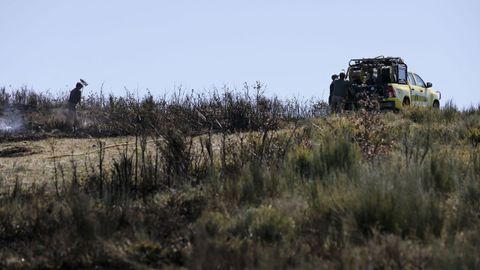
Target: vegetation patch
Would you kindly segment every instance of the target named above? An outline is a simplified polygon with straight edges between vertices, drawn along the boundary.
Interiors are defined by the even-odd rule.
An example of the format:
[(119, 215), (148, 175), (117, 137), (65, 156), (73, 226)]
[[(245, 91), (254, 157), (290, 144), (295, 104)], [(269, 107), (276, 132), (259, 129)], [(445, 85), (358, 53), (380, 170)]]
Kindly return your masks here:
[[(124, 97), (93, 97), (80, 109), (83, 125), (80, 132), (94, 136), (129, 135), (128, 142), (107, 146), (103, 139), (89, 143), (87, 154), (58, 153), (59, 149), (75, 148), (79, 140), (62, 139), (62, 144), (72, 144), (62, 148), (50, 141), (52, 155), (45, 164), (45, 172), (34, 174), (35, 159), (15, 155), (32, 154), (35, 149), (28, 146), (3, 146), (1, 153), (14, 159), (4, 159), (12, 162), (13, 170), (0, 163), (0, 269), (351, 269), (480, 269), (480, 154), (476, 140), (480, 116), (478, 108), (461, 111), (451, 104), (439, 110), (413, 108), (397, 113), (380, 113), (368, 108), (346, 114), (314, 116), (314, 105), (289, 107), (289, 103), (261, 95), (259, 84), (253, 88), (256, 95), (225, 92), (207, 97), (180, 96), (173, 100)], [(47, 112), (61, 103), (47, 97), (19, 91), (20, 100), (28, 111), (25, 130), (60, 130), (55, 136), (70, 134), (61, 117), (47, 122)]]

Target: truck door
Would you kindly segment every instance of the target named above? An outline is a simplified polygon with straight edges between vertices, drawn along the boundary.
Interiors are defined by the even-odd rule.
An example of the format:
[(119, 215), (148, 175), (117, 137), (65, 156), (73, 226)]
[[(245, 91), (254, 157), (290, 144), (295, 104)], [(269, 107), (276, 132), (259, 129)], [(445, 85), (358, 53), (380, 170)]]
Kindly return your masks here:
[(415, 78), (415, 85), (413, 88), (415, 89), (417, 105), (420, 106), (427, 106), (428, 96), (427, 86), (426, 85), (422, 78), (416, 74), (413, 74)]
[(419, 92), (416, 87), (416, 83), (414, 77), (414, 76), (412, 73), (408, 72), (408, 84), (410, 88), (410, 104), (416, 106), (418, 106), (419, 105), (417, 100), (419, 93)]

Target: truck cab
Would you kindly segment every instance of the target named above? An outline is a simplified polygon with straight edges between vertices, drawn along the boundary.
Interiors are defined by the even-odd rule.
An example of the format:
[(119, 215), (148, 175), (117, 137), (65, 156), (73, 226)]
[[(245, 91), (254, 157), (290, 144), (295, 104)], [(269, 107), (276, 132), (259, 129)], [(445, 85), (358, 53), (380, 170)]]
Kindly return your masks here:
[(410, 88), (410, 100), (412, 105), (419, 106), (431, 106), (437, 108), (440, 106), (440, 92), (437, 92), (432, 89), (432, 83), (428, 82), (427, 83), (417, 74), (412, 72), (408, 72), (408, 76), (407, 81)]

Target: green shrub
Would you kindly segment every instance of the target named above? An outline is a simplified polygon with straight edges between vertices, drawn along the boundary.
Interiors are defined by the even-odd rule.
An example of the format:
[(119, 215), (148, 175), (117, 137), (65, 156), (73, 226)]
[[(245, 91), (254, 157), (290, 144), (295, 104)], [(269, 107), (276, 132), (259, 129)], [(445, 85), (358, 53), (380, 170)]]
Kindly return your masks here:
[(255, 164), (250, 164), (247, 169), (243, 171), (242, 175), (239, 180), (241, 188), (240, 198), (240, 202), (247, 203), (259, 203), (264, 197), (266, 193), (265, 184), (267, 177), (261, 167)]
[(475, 179), (476, 178), (480, 178), (480, 150), (475, 150), (471, 155), (471, 163), (472, 173)]
[(442, 120), (448, 123), (451, 123), (459, 119), (460, 115), (460, 112), (457, 107), (453, 102), (454, 101), (448, 100), (440, 111), (440, 117), (438, 120), (442, 121)]
[(458, 167), (453, 164), (451, 160), (439, 153), (435, 153), (430, 159), (429, 166), (425, 166), (424, 174), (422, 179), (424, 185), (424, 189), (428, 191), (431, 190), (442, 193), (449, 193), (455, 190), (457, 185), (457, 181), (456, 174), (464, 169)]
[(300, 224), (301, 240), (310, 247), (315, 254), (320, 254), (323, 256), (339, 256), (347, 241), (348, 227), (346, 220), (348, 215), (347, 209), (351, 204), (343, 198), (335, 198), (336, 194), (328, 193), (333, 191), (315, 192), (312, 197), (312, 201), (310, 207), (306, 213)]
[(480, 182), (477, 180), (470, 180), (461, 188), (459, 194), (452, 201), (452, 217), (450, 221), (450, 230), (452, 234), (460, 233), (466, 230), (470, 230), (476, 227), (480, 227), (480, 202), (478, 198), (480, 198)]
[(257, 208), (241, 209), (238, 213), (231, 215), (225, 213), (215, 212), (205, 213), (197, 223), (190, 264), (193, 268), (204, 269), (218, 268), (222, 269), (231, 268), (271, 268), (291, 266), (297, 264), (298, 256), (293, 245), (295, 229), (295, 224), (288, 214), (269, 206), (261, 206)]
[(383, 234), (376, 232), (372, 238), (367, 240), (365, 244), (351, 246), (343, 250), (342, 259), (342, 266), (348, 269), (429, 269), (431, 266), (432, 251), (428, 248), (423, 246), (421, 242), (409, 240), (393, 234)]
[(290, 163), (293, 168), (295, 172), (303, 178), (308, 178), (309, 176), (310, 178), (313, 173), (314, 169), (313, 156), (313, 151), (304, 147), (297, 147), (290, 155), (289, 157)]
[(285, 213), (277, 209), (270, 206), (263, 205), (257, 208), (249, 208), (245, 210), (241, 210), (238, 214), (230, 218), (226, 218), (224, 214), (217, 212), (208, 213), (201, 218), (199, 222), (201, 230), (206, 233), (209, 237), (221, 239), (228, 239), (232, 237), (242, 240), (251, 240), (256, 242), (265, 244), (282, 243), (290, 240), (294, 233), (295, 227), (295, 221)]
[(249, 205), (252, 204), (259, 204), (266, 196), (266, 184), (265, 182), (268, 177), (269, 170), (263, 170), (256, 164), (250, 164), (241, 170), (238, 176), (234, 177), (226, 177), (222, 179), (217, 175), (210, 176), (210, 185), (214, 184), (219, 186), (212, 188), (215, 196), (221, 195), (225, 203), (227, 203), (233, 207), (245, 204)]
[(351, 141), (350, 136), (346, 135), (335, 138), (327, 138), (318, 146), (314, 146), (312, 150), (299, 147), (289, 154), (289, 164), (298, 175), (304, 178), (313, 178), (311, 179), (321, 178), (331, 173), (346, 173), (353, 176), (358, 166), (361, 159), (358, 148)]
[(445, 213), (444, 208), (435, 194), (424, 190), (421, 184), (419, 169), (414, 169), (410, 168), (410, 171), (383, 170), (377, 174), (377, 172), (363, 175), (362, 183), (353, 208), (353, 215), (356, 221), (357, 227), (362, 231), (364, 235), (371, 235), (373, 230), (378, 230), (382, 232), (398, 234), (404, 236), (417, 237), (421, 239), (426, 239), (430, 234), (439, 237), (442, 231), (445, 219)]
[(295, 225), (292, 219), (278, 210), (274, 208), (264, 206), (252, 211), (248, 211), (245, 218), (245, 222), (242, 226), (248, 226), (252, 237), (256, 240), (265, 243), (272, 243), (284, 241), (288, 241), (292, 236)]
[(166, 244), (163, 245), (157, 242), (145, 241), (141, 241), (134, 245), (132, 253), (134, 259), (139, 262), (146, 265), (154, 267), (160, 267), (162, 268), (168, 265), (184, 266), (186, 264), (187, 258), (186, 254), (183, 250), (176, 247), (175, 244), (168, 245)]
[(265, 199), (272, 198), (279, 195), (286, 189), (285, 176), (283, 176), (284, 169), (281, 167), (270, 168), (254, 163), (249, 163), (235, 177), (225, 176), (222, 180), (219, 175), (211, 175), (208, 186), (215, 197), (220, 195), (224, 202), (234, 207), (246, 205), (260, 205)]
[(480, 128), (472, 128), (468, 130), (466, 135), (469, 141), (473, 147), (477, 147), (480, 143)]
[(204, 214), (198, 223), (205, 227), (202, 229), (204, 229), (208, 236), (214, 238), (223, 234), (225, 234), (226, 231), (229, 227), (229, 220), (222, 214), (218, 212), (209, 212), (205, 214)]
[(430, 108), (418, 107), (412, 107), (408, 109), (403, 111), (404, 117), (408, 119), (409, 119), (415, 123), (422, 123), (431, 122), (433, 119), (433, 113), (431, 109)]
[(431, 269), (480, 269), (480, 259), (479, 255), (480, 247), (480, 239), (478, 233), (479, 226), (474, 229), (456, 234), (445, 246), (439, 245), (433, 245)]

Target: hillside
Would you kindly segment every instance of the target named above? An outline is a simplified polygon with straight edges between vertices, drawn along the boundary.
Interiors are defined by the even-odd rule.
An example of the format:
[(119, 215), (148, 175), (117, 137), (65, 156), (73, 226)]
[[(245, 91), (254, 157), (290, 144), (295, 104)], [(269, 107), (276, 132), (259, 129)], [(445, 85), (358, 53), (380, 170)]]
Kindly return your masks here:
[(13, 108), (22, 120), (22, 128), (15, 132), (3, 132), (0, 147), (0, 268), (12, 269), (49, 268), (145, 269), (166, 268), (220, 269), (283, 268), (313, 269), (390, 268), (425, 269), (480, 268), (480, 107), (461, 111), (449, 103), (440, 110), (410, 108), (398, 113), (363, 110), (337, 115), (325, 115), (325, 106), (312, 102), (282, 101), (264, 96), (258, 84), (254, 95), (236, 93), (199, 96), (180, 95), (177, 99), (94, 97), (85, 100), (79, 112), (82, 125), (74, 135), (60, 112), (63, 100), (26, 92), (20, 100), (4, 95), (2, 108)]

